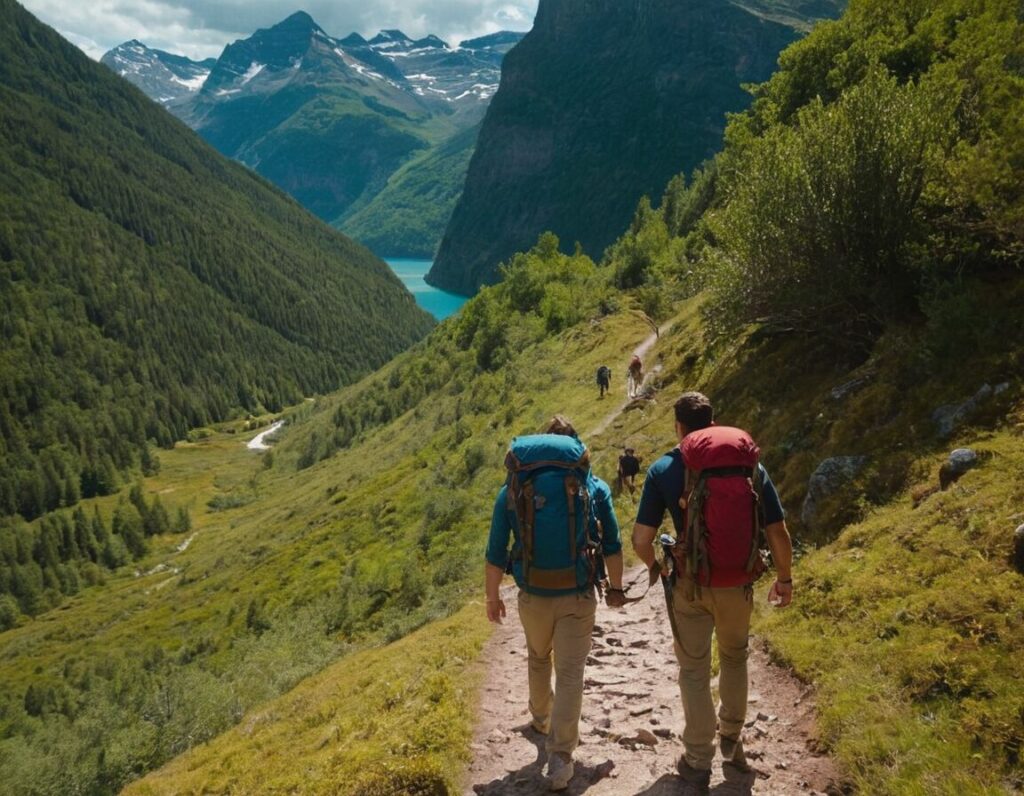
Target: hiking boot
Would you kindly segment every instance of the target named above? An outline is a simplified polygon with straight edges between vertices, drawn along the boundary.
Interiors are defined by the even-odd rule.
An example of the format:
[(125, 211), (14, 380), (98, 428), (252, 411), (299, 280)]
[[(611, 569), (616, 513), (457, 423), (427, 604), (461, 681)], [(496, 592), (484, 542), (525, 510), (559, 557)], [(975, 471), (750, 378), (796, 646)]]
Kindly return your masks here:
[(724, 735), (720, 737), (720, 750), (724, 763), (731, 765), (743, 773), (747, 773), (751, 770), (744, 752), (742, 738), (738, 737), (734, 738)]
[(682, 756), (677, 765), (677, 770), (681, 778), (688, 784), (694, 787), (699, 793), (707, 793), (710, 786), (711, 773), (710, 769), (698, 769), (691, 766), (686, 760), (685, 756)]
[(549, 787), (551, 791), (558, 791), (565, 790), (574, 775), (574, 764), (571, 757), (565, 753), (555, 752), (550, 756), (546, 775)]

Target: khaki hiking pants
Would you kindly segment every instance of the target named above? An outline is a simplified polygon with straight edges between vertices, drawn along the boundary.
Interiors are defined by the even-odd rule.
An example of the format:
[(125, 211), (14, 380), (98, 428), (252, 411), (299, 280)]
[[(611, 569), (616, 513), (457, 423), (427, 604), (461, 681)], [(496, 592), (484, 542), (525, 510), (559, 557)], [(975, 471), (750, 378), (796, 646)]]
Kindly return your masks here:
[(753, 602), (752, 594), (748, 587), (718, 588), (701, 588), (700, 596), (691, 601), (686, 600), (683, 581), (679, 580), (673, 594), (673, 606), (680, 641), (675, 642), (675, 653), (680, 666), (679, 683), (685, 719), (683, 738), (686, 760), (694, 769), (711, 769), (715, 751), (716, 716), (711, 690), (711, 642), (713, 632), (717, 640), (720, 669), (719, 685), (720, 705), (717, 718), (718, 728), (722, 735), (738, 737), (742, 730), (746, 715), (748, 692), (748, 639)]
[[(519, 616), (525, 632), (528, 652), (529, 709), (537, 725), (550, 724), (547, 745), (548, 755), (558, 752), (572, 755), (578, 744), (584, 682), (584, 667), (591, 648), (596, 609), (594, 592), (552, 597), (532, 595), (520, 590), (518, 598)], [(555, 674), (554, 690), (551, 682), (552, 668)]]

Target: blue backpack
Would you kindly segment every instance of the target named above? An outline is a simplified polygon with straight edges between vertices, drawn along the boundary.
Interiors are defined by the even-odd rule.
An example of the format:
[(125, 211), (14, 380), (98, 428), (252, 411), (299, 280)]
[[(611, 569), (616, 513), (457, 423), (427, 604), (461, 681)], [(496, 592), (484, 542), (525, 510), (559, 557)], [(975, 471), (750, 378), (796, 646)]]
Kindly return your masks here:
[(508, 508), (516, 532), (510, 563), (517, 582), (527, 592), (543, 595), (586, 590), (600, 584), (604, 576), (601, 552), (601, 529), (595, 513), (588, 451), (578, 438), (564, 435), (545, 434), (520, 437), (513, 440), (506, 458)]

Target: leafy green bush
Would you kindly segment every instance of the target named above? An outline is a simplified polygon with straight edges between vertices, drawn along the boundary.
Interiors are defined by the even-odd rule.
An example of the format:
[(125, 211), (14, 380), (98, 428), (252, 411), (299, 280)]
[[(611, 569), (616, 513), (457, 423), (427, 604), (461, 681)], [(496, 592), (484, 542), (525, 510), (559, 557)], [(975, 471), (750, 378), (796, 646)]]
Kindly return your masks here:
[(829, 329), (840, 336), (872, 336), (889, 320), (914, 309), (921, 282), (915, 247), (925, 241), (923, 194), (930, 181), (934, 180), (951, 145), (952, 104), (915, 83), (902, 85), (877, 67), (829, 107), (817, 99), (796, 114), (793, 126), (775, 126), (747, 146), (727, 187), (725, 207), (711, 215), (710, 223), (719, 247), (713, 251), (714, 317), (735, 325), (756, 322), (776, 327), (812, 332)]
[(219, 494), (210, 499), (207, 503), (208, 508), (212, 511), (223, 511), (241, 507), (249, 504), (255, 499), (254, 495), (246, 493), (235, 493), (231, 494)]
[(10, 629), (16, 626), (20, 615), (20, 611), (16, 600), (10, 595), (4, 594), (0, 596), (0, 632)]

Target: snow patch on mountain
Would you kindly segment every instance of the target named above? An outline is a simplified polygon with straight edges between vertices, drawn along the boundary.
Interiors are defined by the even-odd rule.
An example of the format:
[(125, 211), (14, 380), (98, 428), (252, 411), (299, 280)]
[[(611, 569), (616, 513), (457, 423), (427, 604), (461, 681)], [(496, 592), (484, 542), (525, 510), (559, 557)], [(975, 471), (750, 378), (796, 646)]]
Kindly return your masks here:
[(194, 78), (188, 79), (183, 79), (175, 75), (172, 77), (172, 81), (184, 87), (191, 92), (196, 92), (200, 90), (210, 74), (208, 69), (197, 74)]
[(266, 68), (266, 65), (253, 62), (245, 73), (241, 77), (241, 85), (246, 85)]

